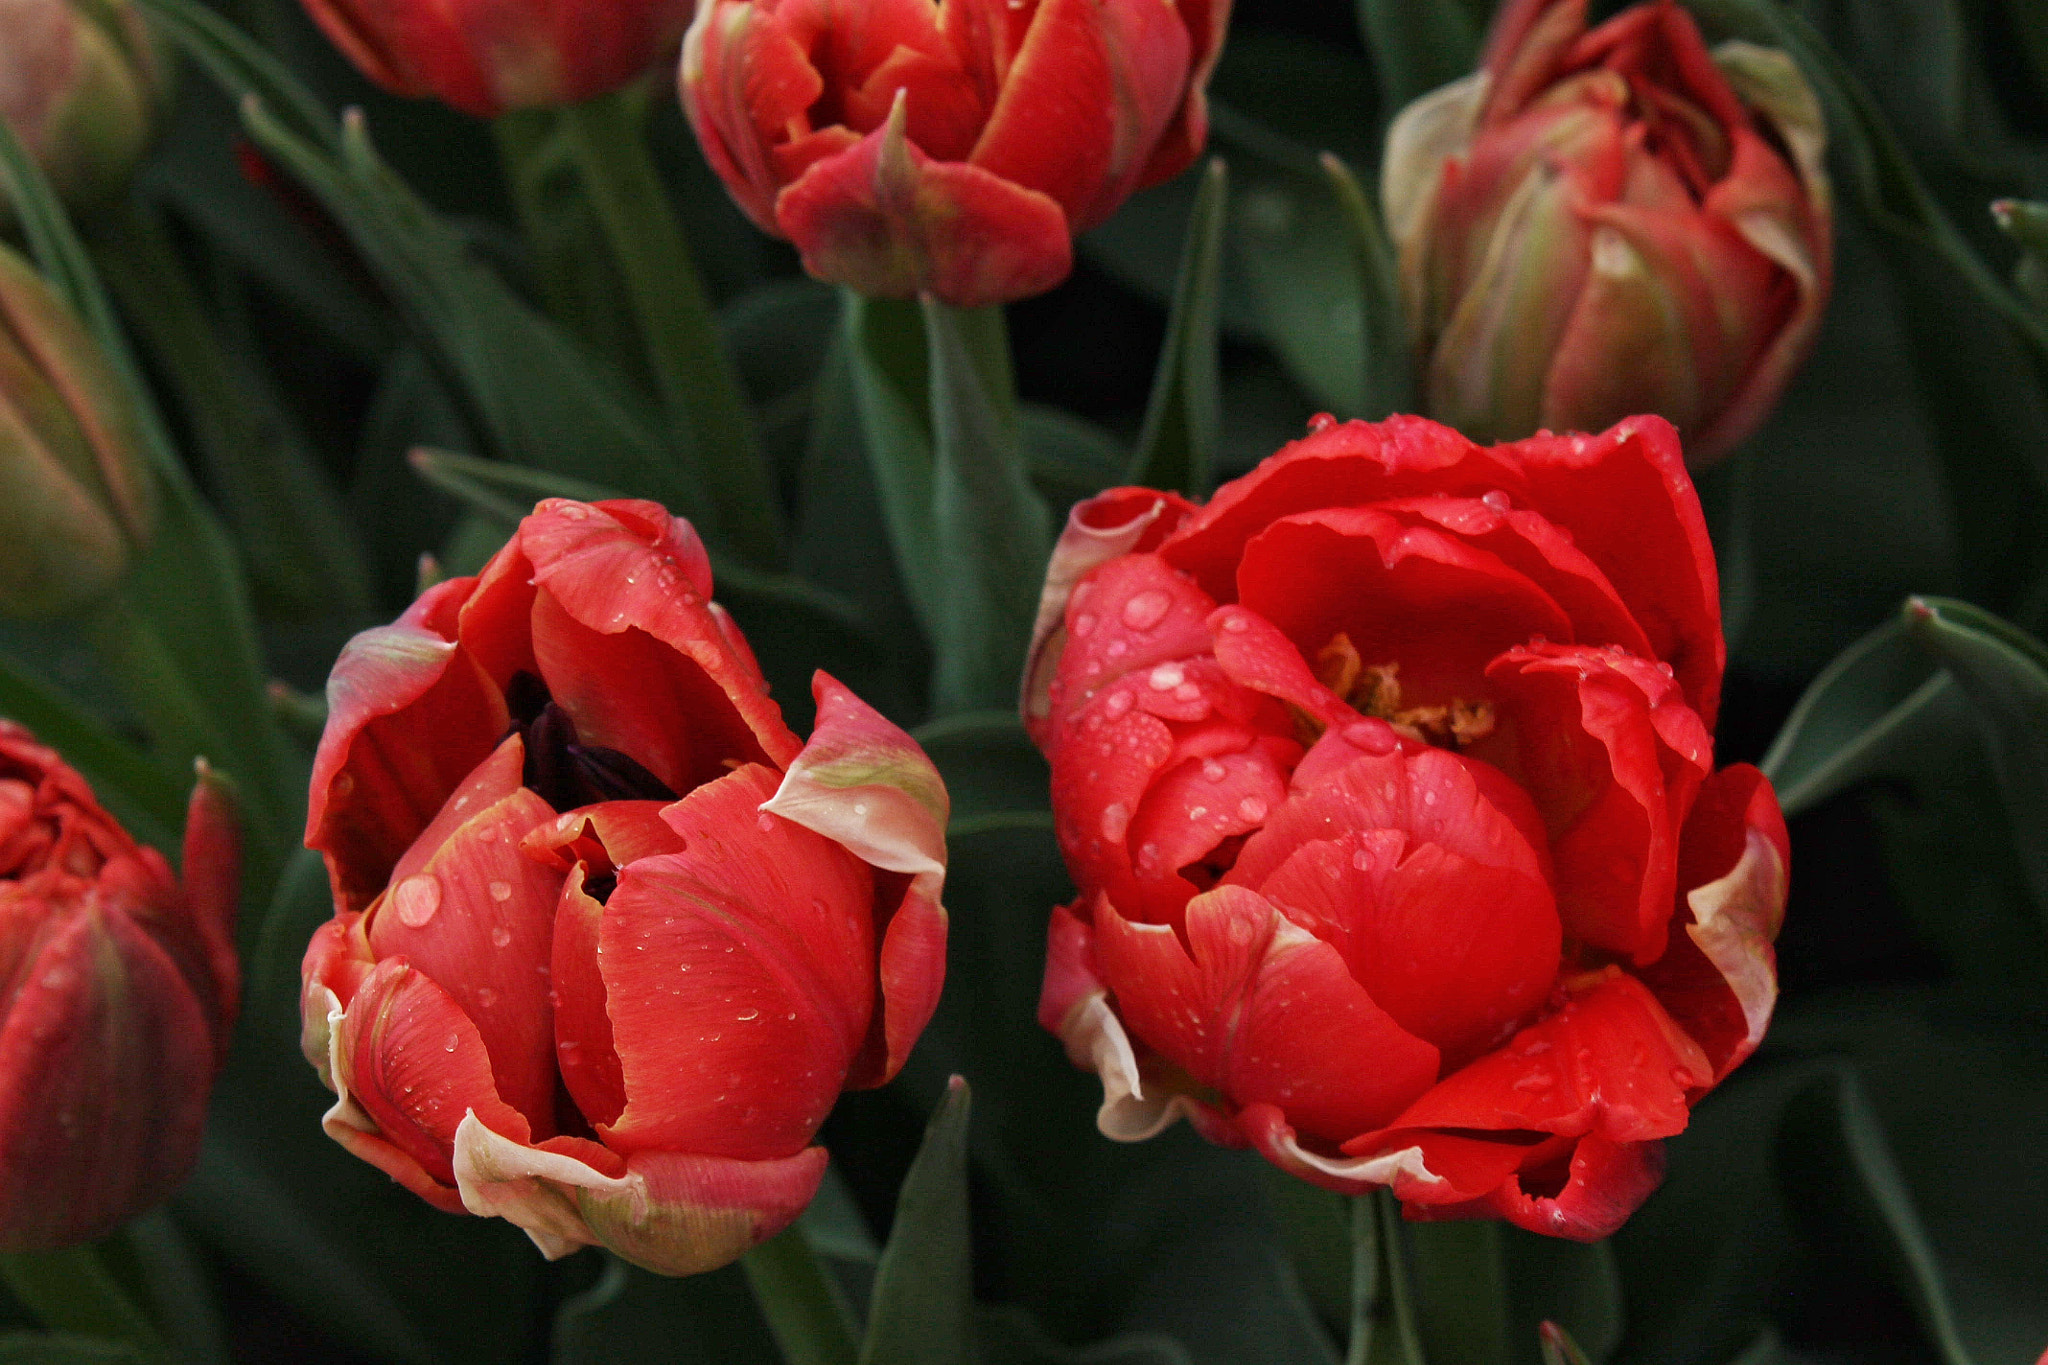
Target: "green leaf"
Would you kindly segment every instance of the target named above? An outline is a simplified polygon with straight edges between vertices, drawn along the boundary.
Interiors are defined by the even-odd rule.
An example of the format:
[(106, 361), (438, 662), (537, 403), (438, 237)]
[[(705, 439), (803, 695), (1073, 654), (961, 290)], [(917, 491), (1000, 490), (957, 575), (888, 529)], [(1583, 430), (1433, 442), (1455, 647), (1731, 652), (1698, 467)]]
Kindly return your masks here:
[(1352, 1309), (1353, 1206), (1347, 1197), (1311, 1184), (1262, 1161), (1259, 1171), (1272, 1212), (1289, 1253), (1289, 1259), (1303, 1294), (1325, 1325), (1335, 1332), (1348, 1331)]
[(563, 1302), (554, 1319), (552, 1337), (554, 1365), (619, 1365), (623, 1362), (661, 1362), (665, 1365), (722, 1365), (736, 1361), (770, 1361), (776, 1358), (776, 1345), (755, 1309), (747, 1284), (737, 1267), (679, 1279), (652, 1274), (608, 1256), (597, 1284)]
[(1971, 1365), (1971, 1357), (1958, 1333), (1940, 1270), (1913, 1202), (1875, 1114), (1854, 1071), (1844, 1066), (1831, 1070), (1791, 1103), (1779, 1138), (1789, 1170), (1798, 1172), (1786, 1195), (1816, 1222), (1817, 1232), (1845, 1251), (1856, 1247), (1882, 1261), (1912, 1309), (1927, 1340), (1945, 1365)]
[(1133, 485), (1176, 490), (1198, 500), (1206, 497), (1212, 485), (1220, 429), (1218, 313), (1228, 195), (1228, 169), (1221, 158), (1212, 158), (1202, 175), (1189, 224), (1165, 336), (1144, 422), (1126, 481)]
[(1029, 1314), (1008, 1306), (984, 1309), (979, 1316), (982, 1359), (988, 1365), (1193, 1365), (1188, 1351), (1179, 1342), (1159, 1333), (1125, 1333), (1081, 1347), (1065, 1347), (1054, 1340)]
[(1893, 621), (1873, 631), (1841, 654), (1809, 686), (1781, 728), (1760, 766), (1776, 787), (1785, 814), (1793, 816), (1870, 776), (1891, 772), (1932, 733), (1949, 734), (1966, 709), (1952, 679), (1915, 646), (1902, 622)]
[(804, 1228), (798, 1224), (747, 1252), (742, 1263), (756, 1302), (767, 1321), (786, 1365), (852, 1365), (859, 1358), (856, 1340), (857, 1325), (840, 1289), (817, 1257)]
[(1024, 403), (1019, 409), (1027, 458), (1034, 483), (1053, 509), (1063, 508), (1123, 481), (1130, 458), (1117, 438), (1092, 423), (1061, 410), (1038, 404)]
[(1399, 294), (1396, 255), (1375, 203), (1339, 157), (1327, 152), (1319, 158), (1343, 216), (1356, 261), (1360, 295), (1361, 334), (1364, 363), (1360, 417), (1378, 422), (1393, 413), (1414, 411), (1411, 350)]
[(1355, 0), (1359, 31), (1373, 59), (1385, 113), (1390, 115), (1420, 95), (1469, 73), (1477, 63), (1481, 26), (1472, 6), (1459, 0)]
[(145, 1311), (116, 1279), (96, 1246), (86, 1245), (52, 1251), (0, 1253), (0, 1275), (14, 1295), (48, 1327), (110, 1341), (152, 1354), (161, 1350), (164, 1343)]
[(1352, 1196), (1352, 1316), (1345, 1365), (1426, 1365), (1418, 1329), (1398, 1204), (1388, 1191)]
[(1905, 606), (1905, 624), (1910, 634), (1946, 668), (1969, 701), (1987, 744), (2003, 797), (2015, 844), (2039, 908), (2048, 915), (2048, 652), (2041, 643), (2004, 621), (1967, 603), (1937, 598), (1913, 598)]
[(861, 1365), (972, 1365), (978, 1356), (974, 1322), (966, 1170), (970, 1098), (966, 1082), (955, 1075), (933, 1117), (899, 1194), (895, 1223), (878, 1268), (868, 1326), (860, 1356)]
[[(2014, 275), (2015, 287), (2039, 309), (2048, 311), (2048, 204), (2012, 199), (1993, 201), (1991, 212), (1997, 226), (2020, 246), (2022, 254)], [(2048, 25), (2042, 25), (2042, 31), (2048, 35)]]
[(127, 1269), (127, 1279), (182, 1365), (224, 1365), (228, 1358), (224, 1326), (206, 1265), (174, 1219), (161, 1208), (134, 1219), (106, 1244), (106, 1251), (118, 1269)]
[(145, 1365), (153, 1358), (137, 1348), (96, 1337), (64, 1333), (0, 1332), (0, 1365)]
[(1408, 1229), (1417, 1333), (1426, 1360), (1467, 1362), (1471, 1365), (1505, 1365), (1511, 1358), (1508, 1288), (1502, 1248), (1505, 1237), (1502, 1225), (1491, 1220), (1416, 1224)]
[(955, 830), (965, 822), (996, 813), (1015, 815), (1046, 813), (1049, 774), (1045, 760), (1025, 733), (1015, 710), (957, 712), (917, 728), (912, 734), (943, 774), (951, 800)]

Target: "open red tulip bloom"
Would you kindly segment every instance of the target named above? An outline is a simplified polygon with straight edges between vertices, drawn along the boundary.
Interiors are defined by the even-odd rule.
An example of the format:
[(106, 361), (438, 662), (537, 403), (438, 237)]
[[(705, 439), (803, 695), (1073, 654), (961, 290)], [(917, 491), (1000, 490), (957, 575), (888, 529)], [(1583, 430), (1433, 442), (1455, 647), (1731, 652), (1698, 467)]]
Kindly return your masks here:
[(507, 1217), (552, 1257), (591, 1243), (666, 1274), (713, 1269), (785, 1226), (813, 1196), (827, 1159), (810, 1141), (843, 1088), (877, 1086), (895, 1075), (935, 1006), (943, 976), (946, 791), (916, 743), (823, 673), (815, 681), (819, 720), (807, 744), (787, 730), (741, 633), (713, 601), (709, 560), (690, 526), (652, 503), (544, 501), (479, 575), (433, 587), (395, 624), (362, 633), (344, 651), (329, 682), (330, 718), (316, 761), (306, 843), (326, 854), (338, 913), (314, 938), (304, 961), (304, 1049), (339, 1098), (324, 1122), (332, 1137), (441, 1209)]
[(41, 1251), (97, 1240), (170, 1196), (196, 1162), (211, 1086), (227, 1051), (238, 1003), (239, 971), (232, 938), (239, 876), (239, 835), (231, 803), (218, 781), (203, 773), (188, 808), (181, 881), (158, 851), (139, 844), (101, 807), (84, 778), (20, 725), (0, 719), (0, 974), (7, 989), (0, 1032), (0, 1252)]
[(1539, 1232), (1590, 1240), (1611, 1233), (1658, 1183), (1663, 1139), (1684, 1129), (1691, 1105), (1757, 1047), (1776, 999), (1773, 947), (1787, 890), (1787, 835), (1770, 784), (1747, 764), (1713, 771), (1711, 732), (1724, 661), (1713, 553), (1673, 428), (1642, 416), (1598, 436), (1548, 437), (1485, 448), (1422, 418), (1336, 425), (1329, 419), (1197, 508), (1169, 492), (1117, 489), (1078, 506), (1052, 562), (1023, 703), (1027, 725), (1050, 759), (1058, 837), (1082, 896), (1054, 914), (1040, 1019), (1106, 1087), (1099, 1125), (1110, 1137), (1141, 1139), (1184, 1114), (1214, 1141), (1253, 1145), (1282, 1168), (1337, 1191), (1389, 1185), (1412, 1217), (1499, 1216)]
[(1813, 343), (1832, 281), (1831, 193), (1824, 165), (1826, 126), (1819, 101), (1788, 53), (1736, 41), (1709, 50), (1690, 14), (1670, 0), (1635, 5), (1588, 31), (1585, 0), (1513, 0), (1498, 16), (1480, 71), (1412, 102), (1389, 130), (1382, 189), (1430, 414), (1483, 441), (1523, 437), (1539, 430), (1599, 430), (1635, 412), (1657, 412), (1679, 426), (1695, 465), (1718, 460), (1762, 422)]
[(1005, 302), (1049, 290), (1070, 272), (1072, 235), (1102, 223), (1134, 191), (1177, 174), (1201, 152), (1207, 129), (1203, 90), (1221, 48), (1229, 0), (865, 0), (704, 0), (685, 42), (680, 93), (707, 158), (756, 225), (797, 245), (811, 274), (873, 296), (902, 297), (925, 291), (962, 308)]
[(615, 92), (673, 55), (691, 16), (693, 0), (439, 0), (304, 0), (309, 13), (329, 38), (369, 79), (398, 95), (435, 98), (474, 117), (491, 118), (513, 109), (561, 106)]

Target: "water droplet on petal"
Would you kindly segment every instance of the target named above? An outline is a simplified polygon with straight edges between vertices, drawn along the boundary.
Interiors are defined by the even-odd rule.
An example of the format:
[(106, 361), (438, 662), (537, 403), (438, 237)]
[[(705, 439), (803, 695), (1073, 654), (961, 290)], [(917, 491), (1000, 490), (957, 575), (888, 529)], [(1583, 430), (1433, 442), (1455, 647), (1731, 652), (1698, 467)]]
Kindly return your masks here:
[(488, 986), (478, 988), (475, 993), (475, 998), (480, 1008), (489, 1009), (494, 1007), (498, 1000), (498, 991)]
[(737, 1018), (740, 1022), (749, 1022), (759, 1018), (760, 1012), (757, 1008), (749, 1008), (738, 1013)]
[(1091, 613), (1083, 612), (1076, 615), (1070, 628), (1070, 634), (1077, 639), (1084, 638), (1092, 632), (1097, 623), (1097, 617)]
[(1223, 629), (1231, 633), (1243, 633), (1250, 628), (1249, 622), (1242, 614), (1234, 614), (1227, 617), (1223, 623)]
[(459, 1043), (459, 1036), (451, 1032), (447, 1037), (443, 1045), (444, 1052), (453, 1053), (458, 1049)]
[(1213, 758), (1203, 760), (1202, 769), (1202, 777), (1211, 782), (1222, 782), (1227, 775), (1227, 770), (1222, 763)]
[(1130, 817), (1129, 807), (1120, 802), (1109, 806), (1102, 812), (1101, 825), (1103, 836), (1113, 842), (1121, 841), (1128, 828)]
[(495, 901), (502, 902), (510, 900), (513, 889), (508, 882), (500, 880), (493, 880), (488, 885), (489, 896)]
[(1258, 823), (1266, 818), (1269, 808), (1268, 804), (1264, 799), (1254, 796), (1246, 796), (1238, 803), (1238, 812), (1243, 819), (1252, 823)]
[(1148, 631), (1157, 626), (1169, 611), (1170, 601), (1166, 593), (1156, 589), (1149, 589), (1136, 594), (1127, 601), (1122, 609), (1121, 618), (1127, 628), (1137, 631)]
[(1105, 702), (1105, 711), (1111, 719), (1119, 718), (1129, 712), (1135, 700), (1130, 692), (1121, 690), (1112, 693)]
[(510, 930), (503, 926), (497, 926), (491, 932), (490, 937), (494, 946), (501, 949), (510, 946), (513, 937)]
[(764, 833), (773, 833), (776, 827), (774, 817), (768, 813), (762, 812), (757, 817), (757, 827)]
[(1481, 500), (1486, 506), (1497, 512), (1507, 512), (1510, 508), (1510, 498), (1504, 490), (1495, 489), (1484, 494)]
[(422, 928), (431, 921), (439, 907), (442, 891), (439, 881), (431, 874), (422, 873), (406, 878), (393, 888), (393, 900), (398, 917), (403, 924), (412, 928)]
[(1175, 663), (1163, 663), (1153, 669), (1148, 678), (1148, 685), (1155, 691), (1166, 691), (1177, 688), (1185, 682), (1185, 673), (1181, 666)]

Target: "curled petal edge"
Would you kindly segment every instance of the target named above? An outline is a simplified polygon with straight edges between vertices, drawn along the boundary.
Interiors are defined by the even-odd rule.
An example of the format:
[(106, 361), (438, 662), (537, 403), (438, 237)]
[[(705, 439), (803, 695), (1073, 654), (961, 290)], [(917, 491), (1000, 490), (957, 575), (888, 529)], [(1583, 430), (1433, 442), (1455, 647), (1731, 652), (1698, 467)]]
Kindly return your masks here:
[(463, 1207), (473, 1214), (502, 1217), (522, 1228), (547, 1259), (557, 1259), (586, 1245), (604, 1245), (624, 1259), (663, 1275), (687, 1275), (717, 1269), (788, 1226), (810, 1201), (823, 1177), (827, 1159), (824, 1148), (808, 1147), (789, 1157), (757, 1161), (658, 1152), (638, 1153), (628, 1159), (624, 1176), (608, 1176), (574, 1157), (517, 1143), (491, 1129), (469, 1110), (455, 1132), (453, 1164)]
[(1742, 1010), (1748, 1031), (1744, 1043), (1721, 1069), (1723, 1076), (1756, 1049), (1770, 1023), (1778, 991), (1773, 945), (1787, 895), (1787, 870), (1776, 846), (1766, 833), (1754, 827), (1747, 830), (1745, 850), (1733, 869), (1719, 879), (1691, 890), (1686, 897), (1696, 921), (1685, 929), (1711, 964), (1721, 973)]
[(1184, 1116), (1205, 1136), (1233, 1147), (1244, 1143), (1228, 1119), (1196, 1096), (1155, 1080), (1148, 1095), (1136, 1051), (1126, 1030), (1108, 1003), (1106, 992), (1098, 990), (1080, 999), (1069, 1010), (1058, 1031), (1071, 1061), (1078, 1067), (1095, 1072), (1103, 1085), (1104, 1097), (1097, 1116), (1097, 1129), (1106, 1137), (1121, 1143), (1149, 1140)]
[(1399, 1196), (1419, 1186), (1442, 1186), (1443, 1178), (1427, 1168), (1422, 1146), (1412, 1145), (1364, 1156), (1340, 1158), (1326, 1157), (1302, 1147), (1294, 1130), (1277, 1106), (1266, 1104), (1248, 1105), (1235, 1120), (1261, 1154), (1276, 1166), (1290, 1174), (1337, 1193), (1354, 1195), (1382, 1187), (1392, 1187)]
[(309, 988), (305, 1005), (309, 1031), (314, 1012), (325, 1006), (327, 1062), (320, 1075), (336, 1093), (336, 1102), (322, 1115), (322, 1131), (351, 1154), (380, 1170), (403, 1187), (445, 1212), (458, 1213), (464, 1211), (459, 1193), (436, 1180), (419, 1162), (383, 1137), (374, 1119), (363, 1109), (350, 1092), (343, 1038), (346, 1012), (338, 996), (326, 986), (316, 984)]

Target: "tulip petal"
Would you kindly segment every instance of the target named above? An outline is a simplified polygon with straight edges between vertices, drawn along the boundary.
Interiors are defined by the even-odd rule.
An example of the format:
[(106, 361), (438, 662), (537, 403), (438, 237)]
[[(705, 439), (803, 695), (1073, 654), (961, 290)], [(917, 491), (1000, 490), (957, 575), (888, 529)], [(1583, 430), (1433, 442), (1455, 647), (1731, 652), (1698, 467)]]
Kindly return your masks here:
[(939, 772), (915, 741), (822, 670), (812, 680), (818, 715), (812, 736), (761, 810), (791, 821), (837, 843), (875, 868), (910, 878), (897, 905), (884, 911), (879, 963), (882, 1021), (879, 1043), (855, 1060), (846, 1085), (858, 1089), (883, 1084), (898, 1072), (935, 1009), (944, 980), (948, 920), (941, 900), (947, 861), (945, 834), (951, 803)]
[(703, 0), (685, 38), (679, 72), (680, 99), (705, 156), (747, 216), (764, 232), (775, 234), (774, 197), (783, 179), (770, 160), (775, 140), (823, 94), (824, 83), (804, 50), (770, 9), (746, 0)]
[(471, 587), (470, 580), (450, 580), (421, 598), (396, 624), (359, 633), (343, 649), (327, 682), (328, 718), (314, 763), (305, 843), (324, 854), (339, 909), (360, 910), (383, 889), (393, 864), (435, 817), (447, 797), (498, 744), (510, 721), (500, 692), (451, 639), (416, 622)]
[(1208, 619), (1216, 660), (1227, 676), (1238, 685), (1275, 698), (1298, 709), (1324, 728), (1358, 722), (1360, 715), (1312, 673), (1298, 648), (1274, 625), (1257, 612), (1236, 605), (1218, 608)]
[(1006, 181), (1047, 195), (1058, 204), (1075, 233), (1100, 225), (1135, 189), (1170, 123), (1180, 115), (1189, 72), (1190, 36), (1172, 5), (1162, 0), (1038, 0), (1024, 42), (1012, 61), (971, 159), (973, 165)]
[(1717, 713), (1726, 646), (1721, 631), (1718, 578), (1712, 545), (1675, 430), (1661, 417), (1639, 415), (1595, 436), (1537, 436), (1496, 448), (1524, 470), (1532, 505), (1571, 534), (1576, 545), (1600, 566), (1649, 639), (1656, 658), (1672, 666), (1689, 702), (1710, 730)]
[(1707, 778), (1686, 822), (1680, 852), (1679, 882), (1686, 934), (1674, 938), (1665, 956), (1641, 974), (1654, 992), (1712, 1059), (1718, 1081), (1756, 1049), (1770, 1020), (1778, 991), (1773, 943), (1781, 926), (1788, 887), (1789, 841), (1770, 781), (1750, 765), (1734, 765)]
[(1549, 827), (1559, 910), (1568, 935), (1644, 965), (1663, 955), (1676, 885), (1679, 826), (1712, 762), (1711, 737), (1679, 696), (1675, 681), (1652, 664), (1615, 651), (1546, 646), (1507, 651), (1488, 670), (1498, 698), (1498, 728), (1483, 748), (1529, 792)]
[(927, 292), (958, 308), (989, 306), (1043, 292), (1064, 279), (1071, 267), (1070, 229), (1058, 202), (969, 163), (935, 161), (907, 139), (905, 103), (900, 99), (887, 124), (845, 151), (817, 161), (782, 191), (776, 202), (777, 227), (802, 253), (804, 266), (814, 277), (874, 296), (902, 298)]
[(198, 779), (188, 802), (182, 845), (182, 891), (165, 911), (144, 903), (133, 912), (176, 960), (210, 1020), (218, 1061), (225, 1061), (240, 998), (240, 966), (232, 935), (238, 911), (240, 876), (240, 827), (231, 787), (201, 759), (198, 764)]
[(524, 747), (514, 735), (449, 800), (443, 812), (394, 868), (391, 889), (366, 915), (368, 941), (378, 960), (401, 956), (437, 983), (473, 1021), (489, 1055), (496, 1091), (543, 1136), (553, 1132), (555, 1087), (554, 1040), (548, 973), (560, 873), (522, 854), (519, 841), (553, 814), (542, 798), (518, 784)]
[(1516, 464), (1496, 452), (1476, 445), (1453, 429), (1419, 417), (1396, 415), (1380, 423), (1316, 421), (1307, 437), (1288, 444), (1248, 474), (1219, 488), (1208, 504), (1182, 523), (1159, 549), (1169, 566), (1192, 573), (1197, 584), (1219, 603), (1236, 601), (1236, 568), (1246, 543), (1276, 519), (1300, 512), (1427, 495), (1478, 497), (1497, 489), (1519, 496), (1525, 484)]
[(580, 865), (570, 871), (563, 885), (555, 916), (551, 974), (555, 995), (555, 1046), (561, 1082), (585, 1119), (594, 1126), (614, 1124), (626, 1105), (625, 1083), (608, 1010), (608, 998), (600, 961), (603, 905), (585, 891), (585, 868)]
[(627, 1159), (623, 1176), (608, 1175), (574, 1156), (517, 1143), (469, 1113), (456, 1132), (455, 1168), (465, 1206), (473, 1213), (501, 1216), (526, 1230), (545, 1255), (554, 1260), (583, 1245), (601, 1244), (624, 1259), (659, 1274), (678, 1276), (718, 1269), (789, 1225), (813, 1197), (828, 1165), (825, 1150), (813, 1146), (787, 1158), (749, 1161), (676, 1152), (644, 1152)]
[(1412, 1188), (1431, 1188), (1441, 1184), (1443, 1179), (1430, 1170), (1420, 1145), (1369, 1157), (1334, 1158), (1303, 1146), (1281, 1110), (1272, 1104), (1252, 1104), (1237, 1113), (1236, 1122), (1259, 1152), (1280, 1169), (1318, 1186), (1344, 1195), (1357, 1195), (1387, 1185), (1398, 1191)]
[(1128, 922), (1105, 901), (1098, 903), (1094, 922), (1097, 960), (1122, 1018), (1136, 1036), (1238, 1105), (1265, 1102), (1279, 1106), (1296, 1128), (1336, 1143), (1389, 1118), (1429, 1086), (1437, 1074), (1438, 1050), (1400, 1028), (1351, 977), (1334, 949), (1287, 920), (1264, 898), (1239, 886), (1222, 886), (1189, 902), (1185, 915), (1186, 946), (1171, 927)]
[(337, 1000), (330, 1009), (331, 1071), (338, 1098), (323, 1119), (324, 1131), (354, 1155), (378, 1167), (408, 1189), (449, 1212), (461, 1209), (451, 1162), (455, 1133), (464, 1115), (477, 1110), (508, 1132), (527, 1133), (526, 1119), (498, 1098), (483, 1037), (447, 992), (403, 959), (384, 959), (372, 970), (344, 1009)]
[[(1426, 1159), (1442, 1161), (1447, 1148), (1456, 1145), (1471, 1154), (1458, 1170), (1475, 1188), (1484, 1185), (1488, 1191), (1483, 1197), (1459, 1203), (1430, 1202), (1440, 1188), (1398, 1187), (1409, 1218), (1421, 1221), (1497, 1216), (1531, 1232), (1578, 1241), (1593, 1242), (1613, 1234), (1660, 1184), (1666, 1167), (1662, 1141), (1615, 1143), (1594, 1132), (1577, 1139), (1531, 1147), (1437, 1135), (1424, 1144)], [(1495, 1183), (1488, 1184), (1479, 1174), (1480, 1170), (1507, 1167)]]
[(105, 1237), (129, 1218), (169, 1197), (195, 1161), (217, 1054), (210, 1021), (176, 964), (160, 945), (119, 910), (98, 908), (89, 903), (49, 912), (35, 950), (14, 965), (0, 1043), (0, 1244), (5, 1252), (51, 1249)]
[(1049, 690), (1066, 646), (1068, 604), (1077, 584), (1096, 566), (1122, 555), (1147, 550), (1189, 514), (1193, 507), (1176, 493), (1142, 489), (1113, 489), (1074, 505), (1049, 561), (1033, 630), (1019, 706), (1027, 728), (1037, 740), (1052, 707)]
[(876, 873), (839, 844), (759, 808), (774, 792), (775, 776), (752, 765), (695, 790), (666, 812), (686, 846), (684, 852), (645, 858), (621, 870), (599, 927), (600, 965), (627, 1101), (616, 1122), (598, 1129), (606, 1144), (623, 1153), (662, 1149), (752, 1159), (790, 1156), (807, 1143), (835, 1099), (872, 1023), (876, 991)]
[(1153, 554), (1130, 553), (1106, 560), (1076, 583), (1067, 598), (1064, 645), (1048, 691), (1050, 724), (1039, 726), (1041, 744), (1055, 751), (1061, 746), (1065, 724), (1113, 684), (1130, 673), (1203, 655), (1212, 648), (1207, 619), (1216, 602)]

